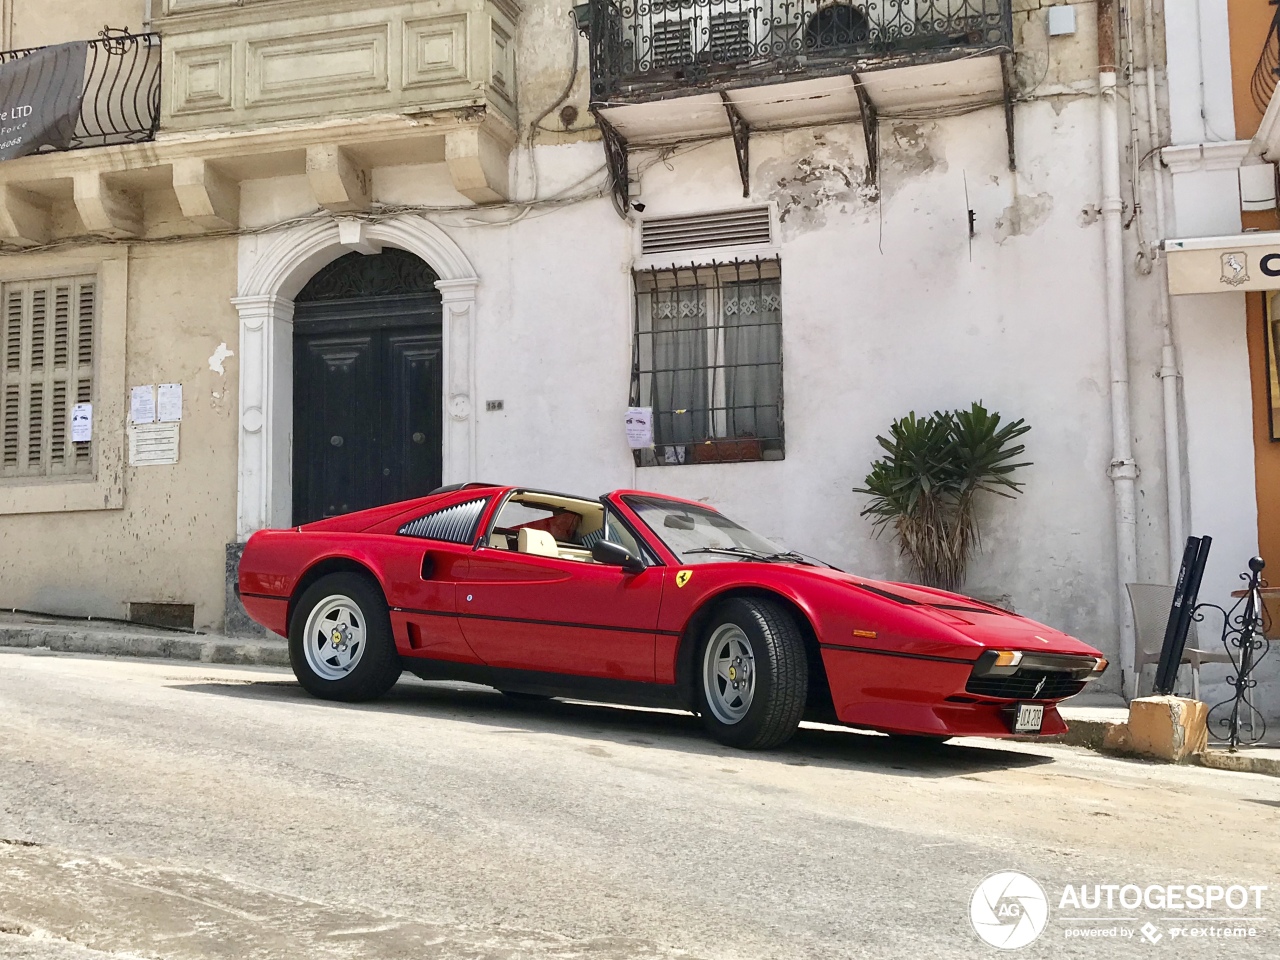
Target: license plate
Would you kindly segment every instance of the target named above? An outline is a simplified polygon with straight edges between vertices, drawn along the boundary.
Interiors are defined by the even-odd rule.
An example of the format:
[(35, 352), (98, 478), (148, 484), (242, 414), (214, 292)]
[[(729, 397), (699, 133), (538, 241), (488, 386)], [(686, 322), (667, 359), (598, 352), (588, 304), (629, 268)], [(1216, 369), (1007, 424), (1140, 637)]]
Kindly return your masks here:
[(1017, 704), (1013, 733), (1038, 733), (1041, 729), (1043, 720), (1044, 706), (1040, 704)]

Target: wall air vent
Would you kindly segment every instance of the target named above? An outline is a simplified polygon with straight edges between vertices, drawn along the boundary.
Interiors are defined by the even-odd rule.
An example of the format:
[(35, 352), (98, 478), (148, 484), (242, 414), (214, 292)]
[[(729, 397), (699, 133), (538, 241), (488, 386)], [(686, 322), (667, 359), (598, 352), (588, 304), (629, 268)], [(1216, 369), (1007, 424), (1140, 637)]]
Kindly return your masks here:
[(772, 241), (770, 212), (768, 207), (754, 207), (725, 212), (692, 216), (654, 217), (642, 221), (642, 255), (647, 256), (677, 251), (755, 244), (767, 244)]

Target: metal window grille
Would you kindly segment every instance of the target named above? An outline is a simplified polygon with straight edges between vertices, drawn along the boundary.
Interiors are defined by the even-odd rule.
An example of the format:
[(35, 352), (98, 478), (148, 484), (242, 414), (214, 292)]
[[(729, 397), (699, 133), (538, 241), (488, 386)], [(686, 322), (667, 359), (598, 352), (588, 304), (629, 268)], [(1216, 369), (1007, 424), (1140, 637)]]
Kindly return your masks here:
[(404, 524), (398, 531), (400, 535), (465, 544), (471, 543), (475, 536), (478, 523), (488, 502), (486, 498), (453, 505)]
[(632, 405), (653, 408), (655, 448), (636, 452), (638, 465), (752, 461), (784, 458), (780, 261), (759, 259), (681, 268), (649, 269), (635, 273), (636, 316), (631, 397)]
[(91, 276), (14, 282), (0, 285), (0, 307), (3, 311), (3, 364), (0, 368), (0, 478), (80, 475), (93, 473), (92, 443), (71, 443), (70, 412), (75, 403), (92, 402), (93, 387), (94, 337), (96, 318), (96, 279)]

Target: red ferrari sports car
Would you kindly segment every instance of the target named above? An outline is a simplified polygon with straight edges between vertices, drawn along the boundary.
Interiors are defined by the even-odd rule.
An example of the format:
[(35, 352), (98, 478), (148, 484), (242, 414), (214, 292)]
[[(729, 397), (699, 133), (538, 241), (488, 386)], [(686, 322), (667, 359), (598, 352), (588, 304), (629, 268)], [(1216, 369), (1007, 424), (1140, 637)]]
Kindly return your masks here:
[(516, 698), (564, 697), (684, 709), (700, 714), (713, 737), (744, 749), (779, 746), (804, 718), (916, 737), (1055, 735), (1067, 730), (1055, 706), (1101, 675), (1107, 663), (1098, 650), (1058, 631), (984, 603), (942, 591), (857, 577), (774, 545), (702, 503), (637, 491), (618, 491), (596, 499), (498, 485), (464, 484), (428, 496), (283, 530), (258, 531), (248, 542), (239, 568), (239, 595), (251, 617), (287, 639), (298, 682), (315, 696), (351, 702), (384, 695), (405, 668), (426, 679), (460, 679), (489, 685)]

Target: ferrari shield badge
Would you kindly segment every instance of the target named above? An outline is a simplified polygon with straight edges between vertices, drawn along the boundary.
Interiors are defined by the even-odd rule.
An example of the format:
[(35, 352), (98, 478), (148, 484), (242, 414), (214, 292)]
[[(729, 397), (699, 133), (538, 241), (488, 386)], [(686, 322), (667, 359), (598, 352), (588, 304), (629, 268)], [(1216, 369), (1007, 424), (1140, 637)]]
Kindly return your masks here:
[(691, 579), (693, 571), (688, 569), (678, 571), (675, 576), (675, 581), (678, 588), (683, 588)]

